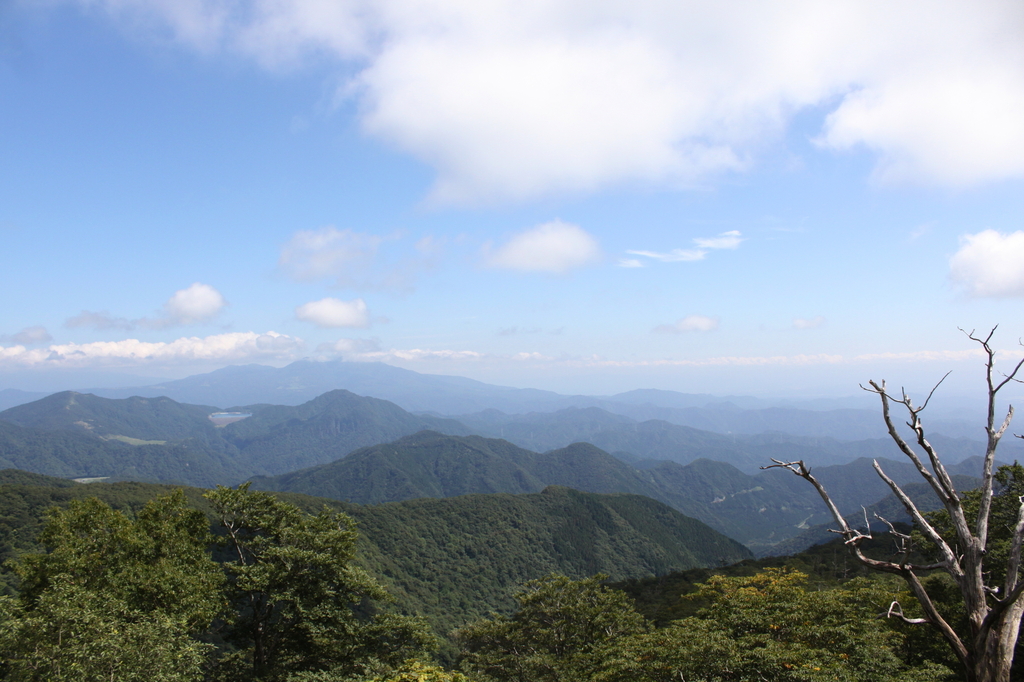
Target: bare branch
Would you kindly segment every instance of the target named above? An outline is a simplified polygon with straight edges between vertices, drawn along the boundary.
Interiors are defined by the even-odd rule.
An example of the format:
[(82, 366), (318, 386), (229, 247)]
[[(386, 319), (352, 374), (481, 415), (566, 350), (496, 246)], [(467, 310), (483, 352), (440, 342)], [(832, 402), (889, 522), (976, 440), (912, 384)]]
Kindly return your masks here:
[(890, 488), (928, 539), (937, 546), (946, 566), (952, 577), (958, 581), (963, 574), (956, 557), (949, 545), (928, 521), (924, 517), (910, 498), (891, 478), (886, 475), (876, 460), (873, 460), (873, 466), (877, 473)]
[(1011, 405), (999, 428), (995, 428), (995, 403), (998, 392), (1002, 388), (1016, 376), (1024, 365), (1023, 357), (1009, 374), (1004, 374), (1004, 379), (996, 384), (993, 379), (995, 359), (996, 354), (989, 343), (998, 326), (995, 326), (983, 340), (975, 336), (973, 331), (966, 336), (981, 345), (986, 355), (986, 380), (988, 388), (988, 397), (986, 429), (988, 440), (984, 462), (981, 489), (982, 491), (975, 528), (975, 532), (979, 546), (979, 551), (984, 552), (987, 542), (993, 487), (995, 452), (1000, 440), (1009, 426), (1013, 416), (1014, 409)]
[(935, 392), (944, 381), (952, 372), (952, 370), (950, 370), (935, 384), (929, 393), (924, 402), (915, 412), (915, 414), (921, 412), (926, 408), (932, 397)]
[(896, 538), (897, 546), (899, 551), (898, 553), (902, 555), (902, 559), (899, 563), (900, 566), (907, 566), (912, 549), (911, 539), (910, 535), (902, 533), (896, 529), (893, 524), (875, 512), (874, 516), (889, 527), (889, 534)]
[(908, 568), (892, 562), (875, 560), (864, 555), (859, 546), (862, 540), (872, 538), (858, 530), (850, 527), (822, 485), (810, 472), (803, 461), (785, 462), (772, 458), (774, 464), (762, 467), (760, 469), (784, 468), (805, 479), (813, 485), (826, 505), (840, 529), (832, 531), (843, 536), (847, 545), (857, 560), (867, 566), (876, 570), (892, 573), (903, 574)]
[(886, 393), (884, 381), (880, 384), (872, 380), (868, 383), (873, 387), (871, 389), (861, 386), (865, 390), (878, 394), (881, 398), (883, 418), (888, 430), (889, 435), (899, 448), (913, 463), (922, 477), (927, 481), (944, 504), (951, 498), (951, 492), (945, 489), (925, 466), (915, 451), (910, 447), (899, 433), (891, 417), (889, 401), (892, 400), (908, 407), (912, 415), (916, 418), (913, 408), (906, 396), (901, 400), (893, 398)]
[(932, 600), (916, 575), (910, 569), (901, 572), (912, 592), (921, 605), (929, 622), (936, 627), (953, 650), (959, 661), (968, 669), (969, 654), (963, 642), (952, 628), (938, 612)]
[(885, 617), (896, 617), (909, 624), (931, 624), (930, 620), (926, 618), (910, 618), (904, 615), (902, 608), (898, 601), (892, 601)]

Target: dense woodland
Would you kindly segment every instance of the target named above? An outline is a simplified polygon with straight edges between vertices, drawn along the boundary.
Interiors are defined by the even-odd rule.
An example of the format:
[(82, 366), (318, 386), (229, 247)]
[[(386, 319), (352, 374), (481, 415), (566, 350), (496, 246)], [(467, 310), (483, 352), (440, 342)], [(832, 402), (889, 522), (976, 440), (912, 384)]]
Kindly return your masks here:
[[(405, 526), (406, 543), (390, 545), (391, 559), (421, 549), (407, 564), (359, 555), (375, 527), (307, 497), (293, 502), (248, 489), (184, 490), (141, 484), (69, 485), (17, 472), (5, 472), (0, 491), (6, 546), (9, 596), (0, 601), (5, 679), (20, 680), (399, 680), (406, 679), (469, 680), (956, 680), (943, 645), (927, 632), (879, 616), (903, 588), (898, 582), (850, 570), (834, 545), (788, 559), (748, 560), (709, 569), (707, 557), (672, 559), (691, 563), (692, 570), (609, 585), (608, 574), (591, 575), (597, 556), (615, 556), (615, 542), (596, 553), (578, 545), (578, 538), (615, 525), (612, 509), (637, 521), (654, 519), (638, 497), (588, 495), (558, 488), (536, 498), (580, 497), (585, 505), (569, 512), (564, 532), (577, 540), (552, 541), (564, 556), (557, 571), (496, 595), (520, 576), (453, 575), (432, 596), (441, 608), (431, 609), (409, 588), (388, 595), (389, 585), (415, 584), (419, 572), (443, 573), (449, 566), (421, 541), (431, 530), (415, 504), (382, 505), (390, 515), (373, 519), (382, 527)], [(621, 556), (604, 565), (620, 574), (659, 573), (659, 566), (627, 565), (641, 557), (620, 548)], [(480, 504), (454, 507), (460, 500), (479, 502), (492, 496), (445, 499), (445, 517), (481, 514)], [(552, 516), (548, 507), (536, 518), (502, 507), (487, 524), (505, 516), (524, 526)], [(497, 565), (516, 570), (510, 558), (524, 547), (491, 547)], [(497, 608), (481, 615), (471, 603), (476, 597)], [(453, 551), (451, 539), (435, 545)]]
[[(848, 441), (782, 434), (722, 435), (660, 420), (641, 421), (594, 406), (571, 406), (554, 415), (504, 415), (491, 410), (457, 419), (410, 413), (384, 400), (332, 390), (300, 405), (246, 405), (250, 418), (217, 427), (207, 416), (217, 408), (179, 403), (166, 397), (111, 399), (67, 391), (0, 412), (0, 464), (13, 467), (0, 471), (0, 680), (50, 680), (501, 681), (960, 680), (962, 666), (932, 629), (904, 623), (921, 615), (901, 579), (865, 571), (825, 529), (828, 518), (814, 489), (786, 471), (752, 469), (776, 455), (817, 455), (829, 465), (814, 469), (842, 513), (858, 521), (874, 511), (897, 524), (892, 530), (913, 538), (904, 509), (870, 468), (884, 441)], [(994, 560), (1007, 555), (1024, 472), (1017, 467), (1002, 468), (989, 550)], [(935, 436), (949, 454), (951, 480), (960, 491), (975, 488), (983, 443)], [(961, 598), (948, 576), (924, 572), (924, 585), (949, 622), (968, 637)], [(882, 459), (887, 472), (922, 511), (940, 507), (912, 464)], [(866, 554), (887, 561), (896, 549), (882, 537), (861, 543)], [(951, 538), (954, 530), (943, 511), (929, 511), (930, 522)], [(690, 408), (659, 408), (663, 415), (694, 414)], [(914, 552), (918, 564), (936, 560)], [(897, 602), (903, 618), (890, 617)]]

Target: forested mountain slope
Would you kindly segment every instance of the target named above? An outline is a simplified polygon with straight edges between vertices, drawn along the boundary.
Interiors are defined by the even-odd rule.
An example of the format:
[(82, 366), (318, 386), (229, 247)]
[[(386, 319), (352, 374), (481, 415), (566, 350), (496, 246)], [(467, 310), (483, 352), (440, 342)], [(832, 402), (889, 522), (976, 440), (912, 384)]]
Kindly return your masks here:
[(361, 397), (345, 391), (333, 391), (297, 407), (258, 405), (240, 408), (252, 417), (218, 428), (208, 418), (215, 407), (180, 404), (166, 397), (111, 399), (67, 391), (0, 412), (0, 463), (40, 473), (71, 477), (108, 477), (118, 479), (160, 481), (197, 485), (234, 484), (253, 475), (278, 473), (331, 461), (359, 447), (393, 440), (429, 427), (463, 435), (469, 431), (457, 422), (409, 413), (386, 401)]
[[(258, 489), (301, 493), (360, 503), (378, 503), (426, 497), (447, 497), (472, 493), (513, 493), (536, 492), (549, 485), (562, 485), (589, 492), (620, 492), (644, 495), (667, 504), (748, 546), (756, 553), (769, 553), (774, 545), (830, 520), (826, 508), (812, 487), (787, 471), (775, 469), (749, 475), (728, 464), (701, 459), (684, 466), (674, 462), (646, 462), (638, 469), (585, 442), (545, 453), (530, 452), (499, 439), (448, 436), (424, 431), (391, 443), (361, 449), (336, 462), (273, 477), (254, 478), (253, 486)], [(872, 470), (870, 460), (859, 460), (847, 465), (813, 468), (844, 514), (879, 501), (891, 492)], [(891, 477), (902, 484), (919, 480), (916, 470), (907, 462), (880, 460)], [(981, 464), (974, 460), (950, 467), (951, 473), (974, 472)]]
[[(661, 419), (641, 421), (596, 407), (511, 415), (492, 410), (456, 417), (475, 432), (493, 438), (503, 438), (526, 449), (542, 451), (563, 447), (573, 442), (589, 442), (608, 452), (640, 459), (669, 460), (685, 464), (701, 458), (726, 462), (748, 473), (756, 473), (771, 457), (787, 460), (804, 459), (818, 466), (847, 463), (861, 457), (899, 457), (899, 453), (883, 429), (872, 439), (846, 440), (837, 435), (804, 436), (786, 433), (786, 420), (772, 421), (770, 414), (780, 415), (781, 409), (764, 410), (757, 431), (718, 433), (716, 427), (703, 430)], [(929, 438), (944, 454), (944, 460), (951, 463), (984, 453), (984, 443), (976, 439), (947, 437), (937, 433)], [(1024, 443), (1006, 442), (1003, 449), (1003, 459), (1024, 458)], [(830, 416), (841, 422), (838, 411), (827, 413), (805, 411), (822, 424), (827, 424)], [(881, 427), (882, 421), (879, 415), (865, 411), (850, 410), (850, 414), (863, 412)]]
[[(579, 578), (603, 571), (618, 579), (656, 575), (688, 568), (733, 563), (751, 556), (746, 549), (703, 524), (649, 498), (632, 495), (596, 495), (553, 486), (540, 493), (524, 495), (473, 495), (442, 499), (424, 499), (380, 505), (355, 505), (305, 496), (284, 495), (287, 500), (313, 512), (324, 504), (352, 515), (358, 522), (361, 552), (360, 563), (380, 579), (397, 598), (397, 609), (427, 616), (440, 634), (495, 610), (511, 609), (513, 587), (553, 571)], [(46, 507), (94, 495), (118, 508), (136, 510), (152, 497), (170, 490), (168, 486), (138, 483), (37, 485), (46, 479), (0, 471), (0, 558), (9, 558), (15, 551), (32, 549)], [(191, 503), (209, 513), (210, 508), (200, 489), (190, 488), (185, 491)]]
[[(639, 421), (657, 420), (719, 433), (755, 434), (767, 431), (780, 431), (802, 436), (855, 440), (883, 437), (885, 433), (875, 405), (865, 395), (837, 400), (772, 401), (743, 396), (719, 396), (650, 389), (636, 390), (609, 396), (562, 395), (549, 391), (491, 385), (462, 377), (424, 374), (382, 363), (301, 360), (280, 368), (258, 365), (234, 366), (174, 381), (127, 389), (90, 389), (95, 394), (112, 398), (168, 396), (180, 402), (216, 405), (222, 409), (234, 405), (263, 404), (298, 405), (336, 388), (393, 402), (406, 410), (450, 416), (461, 415), (474, 422), (473, 413), (490, 409), (517, 416), (533, 412), (553, 412), (569, 408), (595, 407)], [(974, 421), (964, 420), (962, 412), (951, 414), (947, 411), (930, 422), (933, 431), (952, 437), (984, 438)], [(568, 443), (543, 444), (514, 441), (521, 446), (541, 450), (559, 447)], [(496, 433), (478, 431), (483, 435), (506, 437)]]

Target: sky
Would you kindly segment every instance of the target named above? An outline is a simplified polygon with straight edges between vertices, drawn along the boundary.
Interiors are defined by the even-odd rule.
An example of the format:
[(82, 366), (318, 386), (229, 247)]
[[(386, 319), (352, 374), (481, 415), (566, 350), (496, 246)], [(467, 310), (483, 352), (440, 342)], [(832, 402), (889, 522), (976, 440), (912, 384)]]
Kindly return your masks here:
[(1024, 5), (1018, 2), (758, 2), (662, 0), (9, 0), (0, 3), (0, 389), (40, 390), (149, 383), (246, 363), (283, 365), (300, 358), (381, 361), (422, 372), (460, 375), (499, 384), (599, 395), (640, 388), (772, 396), (845, 396), (872, 378), (924, 392), (949, 370), (948, 391), (967, 394), (984, 390), (980, 348), (959, 329), (989, 333), (1005, 368), (1024, 350)]

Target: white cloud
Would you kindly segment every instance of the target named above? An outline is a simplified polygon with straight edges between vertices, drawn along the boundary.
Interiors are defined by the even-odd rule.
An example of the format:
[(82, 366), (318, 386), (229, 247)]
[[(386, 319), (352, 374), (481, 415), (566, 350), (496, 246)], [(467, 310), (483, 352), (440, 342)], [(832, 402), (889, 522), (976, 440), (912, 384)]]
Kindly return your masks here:
[(628, 268), (641, 268), (645, 267), (641, 261), (637, 259), (621, 259), (615, 264), (619, 267)]
[(159, 315), (154, 318), (129, 319), (121, 317), (114, 317), (107, 311), (98, 312), (84, 310), (77, 315), (69, 318), (63, 323), (66, 328), (77, 328), (88, 327), (99, 331), (116, 330), (130, 331), (139, 327), (153, 329), (163, 329), (175, 326), (197, 324), (213, 320), (228, 304), (222, 294), (212, 286), (197, 282), (187, 288), (176, 291), (163, 305)]
[(303, 345), (300, 339), (271, 331), (263, 334), (252, 332), (236, 332), (203, 337), (184, 337), (168, 342), (145, 342), (135, 339), (105, 342), (56, 344), (37, 349), (27, 349), (23, 346), (0, 347), (0, 367), (49, 367), (53, 368), (158, 364), (180, 364), (198, 361), (234, 362), (242, 360), (266, 358), (290, 358)]
[[(744, 239), (739, 231), (734, 230), (721, 233), (717, 237), (707, 238), (696, 238), (692, 240), (698, 248), (694, 249), (674, 249), (668, 252), (660, 252), (636, 250), (627, 250), (626, 253), (645, 257), (664, 262), (688, 262), (704, 260), (709, 250), (726, 249), (736, 249)], [(629, 262), (638, 264), (629, 267), (643, 267), (643, 262), (631, 258)], [(620, 261), (620, 265), (626, 261)]]
[(67, 0), (108, 10), (129, 30), (164, 39), (168, 33), (205, 54), (222, 50), (244, 55), (275, 71), (334, 57), (339, 74), (356, 74), (342, 87), (342, 96), (357, 99), (365, 131), (399, 147), (438, 169), (434, 198), (452, 202), (525, 199), (555, 192), (580, 192), (628, 181), (680, 186), (748, 167), (772, 140), (780, 140), (795, 114), (813, 108), (828, 112), (818, 143), (833, 151), (866, 147), (877, 155), (876, 179), (960, 186), (1024, 174), (1024, 4), (1010, 0), (963, 2), (838, 0), (826, 3), (798, 0), (771, 2), (664, 0), (593, 2), (566, 0), (463, 2), (456, 0), (292, 0), (256, 0), (240, 5), (234, 0)]
[(310, 322), (322, 328), (339, 328), (343, 327), (360, 328), (368, 327), (370, 323), (368, 309), (363, 299), (355, 299), (351, 301), (344, 301), (334, 298), (328, 297), (317, 301), (309, 302), (297, 307), (295, 311), (296, 318), (300, 320)]
[(46, 329), (42, 326), (31, 326), (11, 335), (0, 335), (0, 343), (11, 343), (28, 346), (46, 343), (52, 340), (52, 337)]
[(186, 325), (208, 321), (214, 317), (228, 304), (219, 291), (209, 285), (196, 282), (189, 287), (175, 292), (164, 305), (164, 317), (155, 321), (154, 326)]
[(660, 333), (708, 332), (715, 330), (719, 327), (719, 320), (715, 318), (699, 315), (689, 315), (677, 321), (673, 324), (660, 325), (654, 328), (653, 332)]
[(520, 232), (495, 251), (487, 255), (486, 262), (490, 267), (528, 271), (538, 271), (560, 274), (596, 261), (600, 258), (600, 250), (596, 240), (579, 226), (556, 220)]
[(317, 348), (317, 352), (322, 355), (330, 356), (339, 355), (352, 355), (357, 356), (361, 354), (379, 352), (381, 347), (378, 339), (364, 339), (342, 338), (334, 342), (320, 344)]
[(301, 281), (332, 280), (336, 286), (360, 289), (383, 290), (402, 293), (410, 292), (417, 277), (435, 268), (444, 254), (445, 240), (427, 235), (408, 245), (403, 242), (403, 235), (399, 232), (384, 236), (327, 226), (316, 230), (303, 230), (296, 232), (288, 242), (282, 246), (278, 265), (291, 278)]
[(65, 327), (70, 328), (90, 327), (97, 330), (109, 330), (114, 329), (127, 330), (131, 330), (136, 327), (136, 323), (124, 318), (115, 318), (108, 311), (96, 312), (83, 310), (80, 314), (67, 319), (64, 324)]
[(953, 280), (963, 286), (971, 295), (983, 297), (1001, 297), (1024, 296), (1024, 232), (1020, 231), (1005, 234), (992, 230), (985, 230), (976, 234), (965, 235), (961, 240), (961, 248), (950, 258), (950, 275)]
[(331, 225), (317, 230), (304, 230), (296, 232), (288, 243), (282, 247), (278, 265), (292, 277), (299, 280), (310, 281), (325, 279), (338, 279), (341, 284), (361, 277), (371, 264), (383, 239), (378, 236), (346, 229), (339, 230)]
[(716, 237), (712, 238), (696, 238), (692, 241), (701, 249), (736, 249), (743, 240), (740, 231), (733, 230), (722, 233)]
[(799, 318), (795, 318), (793, 321), (793, 328), (802, 330), (818, 328), (825, 324), (825, 318), (819, 315), (809, 319)]
[[(664, 262), (688, 262), (702, 260), (706, 257), (708, 251), (697, 249), (686, 250), (682, 249), (674, 249), (671, 251), (662, 253), (660, 252), (633, 250), (626, 250), (628, 254), (643, 256)], [(633, 261), (639, 263), (640, 261)]]

